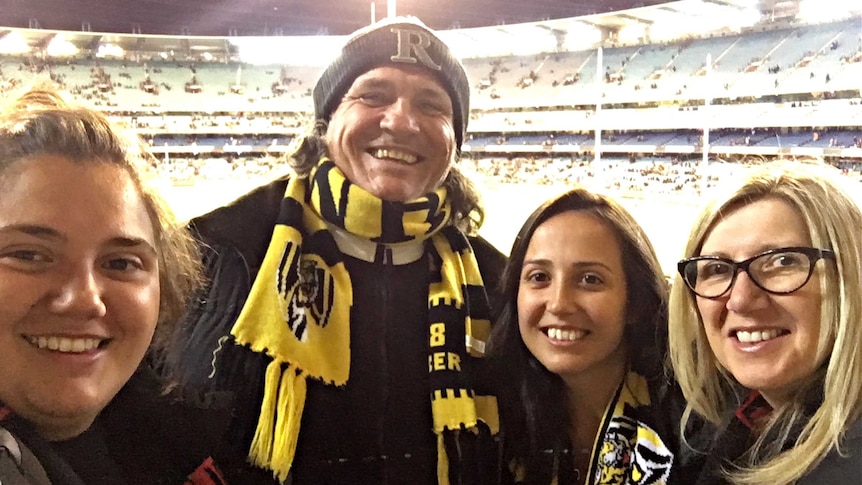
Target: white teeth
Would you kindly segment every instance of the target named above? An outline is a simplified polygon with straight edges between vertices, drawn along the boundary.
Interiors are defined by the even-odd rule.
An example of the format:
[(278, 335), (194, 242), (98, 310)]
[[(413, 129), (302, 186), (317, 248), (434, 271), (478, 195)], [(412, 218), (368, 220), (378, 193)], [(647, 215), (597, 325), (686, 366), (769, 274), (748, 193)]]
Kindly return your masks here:
[(580, 339), (584, 337), (587, 332), (582, 330), (565, 330), (557, 328), (549, 328), (547, 331), (548, 337), (555, 340), (568, 341), (575, 341)]
[(774, 329), (773, 330), (755, 331), (751, 332), (745, 331), (737, 331), (736, 334), (738, 341), (745, 343), (754, 343), (771, 340), (779, 336), (781, 331)]
[(67, 353), (80, 353), (96, 349), (102, 341), (101, 339), (89, 338), (73, 338), (50, 336), (52, 337), (28, 337), (25, 338), (33, 345), (38, 348)]
[(409, 153), (398, 150), (390, 149), (378, 149), (373, 151), (372, 155), (377, 158), (388, 158), (398, 160), (410, 164), (416, 163), (418, 157)]
[(74, 339), (72, 342), (72, 346), (71, 350), (74, 352), (83, 352), (85, 351), (88, 344), (84, 339)]

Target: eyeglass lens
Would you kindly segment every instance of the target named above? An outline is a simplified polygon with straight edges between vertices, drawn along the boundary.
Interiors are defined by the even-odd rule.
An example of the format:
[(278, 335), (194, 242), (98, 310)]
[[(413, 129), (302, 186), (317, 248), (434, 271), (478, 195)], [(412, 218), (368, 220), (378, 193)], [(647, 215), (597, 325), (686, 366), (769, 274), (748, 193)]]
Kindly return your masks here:
[(737, 263), (724, 259), (704, 259), (690, 261), (685, 270), (687, 283), (697, 294), (707, 298), (720, 296), (730, 289), (738, 272), (738, 268), (742, 268), (757, 285), (765, 290), (776, 293), (787, 293), (797, 290), (806, 283), (810, 275), (812, 262), (806, 253), (795, 251), (762, 254), (749, 261), (747, 266), (743, 263)]

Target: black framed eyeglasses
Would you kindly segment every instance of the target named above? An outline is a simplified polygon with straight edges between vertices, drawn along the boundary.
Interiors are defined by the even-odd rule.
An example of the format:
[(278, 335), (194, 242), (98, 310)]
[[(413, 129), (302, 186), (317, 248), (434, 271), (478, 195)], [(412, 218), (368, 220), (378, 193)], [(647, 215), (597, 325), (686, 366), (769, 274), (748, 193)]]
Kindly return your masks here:
[(719, 298), (731, 289), (739, 272), (744, 270), (756, 286), (769, 293), (783, 295), (791, 293), (803, 287), (811, 278), (817, 261), (821, 259), (836, 259), (833, 250), (808, 247), (787, 247), (768, 250), (743, 261), (737, 262), (730, 259), (717, 256), (698, 256), (678, 261), (678, 270), (688, 288), (697, 295), (709, 299)]

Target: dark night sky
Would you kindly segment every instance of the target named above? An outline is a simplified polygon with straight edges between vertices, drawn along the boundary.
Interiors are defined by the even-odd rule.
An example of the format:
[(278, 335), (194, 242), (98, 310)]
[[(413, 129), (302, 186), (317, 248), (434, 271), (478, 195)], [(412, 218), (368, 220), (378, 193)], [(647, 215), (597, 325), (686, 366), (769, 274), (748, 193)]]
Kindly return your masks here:
[[(233, 31), (240, 35), (346, 34), (370, 22), (370, 0), (0, 0), (0, 26), (28, 27), (32, 18), (44, 29), (81, 30), (84, 22), (88, 23), (92, 31), (129, 33), (136, 29), (145, 34), (158, 34), (227, 35)], [(443, 29), (457, 25), (463, 28), (571, 17), (658, 3), (662, 0), (600, 0), (596, 1), (548, 0), (398, 0), (398, 13), (416, 15), (432, 28)], [(377, 19), (386, 15), (386, 0), (376, 0)]]

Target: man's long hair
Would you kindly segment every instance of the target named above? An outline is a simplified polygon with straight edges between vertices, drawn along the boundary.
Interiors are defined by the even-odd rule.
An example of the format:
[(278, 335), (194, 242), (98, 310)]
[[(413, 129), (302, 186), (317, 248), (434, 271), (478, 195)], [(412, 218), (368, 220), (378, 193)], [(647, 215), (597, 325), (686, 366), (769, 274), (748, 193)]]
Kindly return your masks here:
[[(459, 170), (460, 152), (453, 154), (454, 159), (451, 163), (449, 172), (441, 185), (446, 188), (453, 213), (450, 222), (468, 235), (475, 235), (484, 221), (484, 209), (481, 204), (481, 198), (473, 183)], [(325, 136), (328, 126), (328, 121), (319, 119), (314, 122), (311, 132), (296, 139), (288, 157), (287, 162), (298, 176), (306, 177), (319, 162), (322, 157), (329, 156)]]

